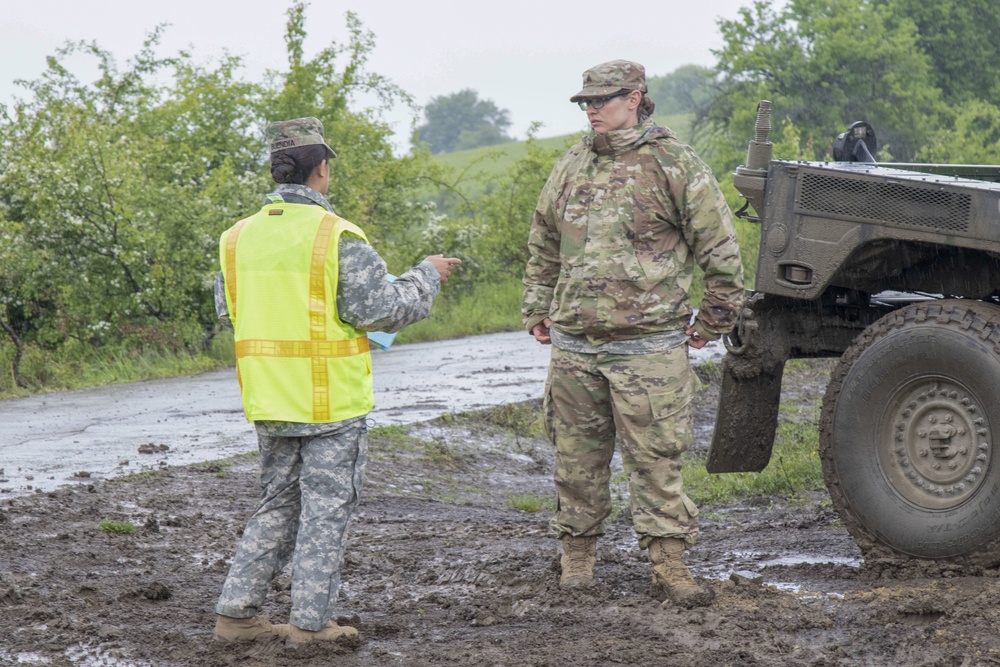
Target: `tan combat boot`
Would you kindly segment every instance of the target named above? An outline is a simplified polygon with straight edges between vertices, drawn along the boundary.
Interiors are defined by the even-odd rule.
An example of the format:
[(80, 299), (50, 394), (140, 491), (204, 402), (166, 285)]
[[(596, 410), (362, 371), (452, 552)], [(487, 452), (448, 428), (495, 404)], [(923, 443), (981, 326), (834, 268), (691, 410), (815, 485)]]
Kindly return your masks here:
[(239, 618), (217, 615), (217, 621), (213, 635), (214, 641), (229, 641), (234, 642), (264, 640), (280, 637), (287, 635), (286, 626), (272, 624), (265, 618), (258, 616)]
[(288, 638), (291, 643), (304, 643), (316, 641), (336, 641), (341, 639), (349, 641), (358, 637), (358, 632), (356, 628), (349, 626), (340, 626), (335, 622), (331, 620), (321, 629), (317, 631), (312, 631), (301, 629), (294, 625), (288, 624)]
[(596, 561), (596, 549), (597, 537), (576, 537), (565, 535), (562, 539), (562, 547), (560, 587), (567, 588), (590, 587), (593, 583), (593, 572)]
[(683, 561), (684, 540), (676, 538), (654, 538), (649, 546), (649, 554), (653, 571), (653, 590), (663, 588), (674, 604), (687, 608), (710, 605), (715, 596), (711, 588), (698, 586)]

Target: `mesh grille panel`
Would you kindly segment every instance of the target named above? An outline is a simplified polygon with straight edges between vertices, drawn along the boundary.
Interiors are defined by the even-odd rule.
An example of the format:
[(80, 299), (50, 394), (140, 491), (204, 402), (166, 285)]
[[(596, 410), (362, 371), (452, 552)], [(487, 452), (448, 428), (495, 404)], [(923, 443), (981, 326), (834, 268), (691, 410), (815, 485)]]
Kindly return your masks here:
[(971, 198), (968, 194), (918, 187), (908, 184), (878, 182), (844, 178), (815, 173), (804, 173), (798, 193), (797, 209), (802, 213), (851, 218), (882, 224), (927, 227), (955, 232), (968, 232), (971, 209)]

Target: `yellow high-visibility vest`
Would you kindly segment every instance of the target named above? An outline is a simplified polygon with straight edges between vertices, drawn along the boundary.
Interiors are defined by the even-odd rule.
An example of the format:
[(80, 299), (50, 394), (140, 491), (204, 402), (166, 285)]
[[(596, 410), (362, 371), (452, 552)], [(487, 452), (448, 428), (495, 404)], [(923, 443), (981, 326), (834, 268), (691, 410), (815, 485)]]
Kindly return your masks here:
[(356, 226), (316, 205), (269, 203), (253, 216), (243, 219), (220, 236), (220, 261), (225, 277), (227, 303), (235, 331), (237, 369), (244, 410), (248, 421), (269, 420), (305, 423), (335, 422), (366, 414), (373, 406), (371, 362), (366, 334), (339, 319), (336, 306), (340, 235), (347, 231), (367, 241), (365, 234)]

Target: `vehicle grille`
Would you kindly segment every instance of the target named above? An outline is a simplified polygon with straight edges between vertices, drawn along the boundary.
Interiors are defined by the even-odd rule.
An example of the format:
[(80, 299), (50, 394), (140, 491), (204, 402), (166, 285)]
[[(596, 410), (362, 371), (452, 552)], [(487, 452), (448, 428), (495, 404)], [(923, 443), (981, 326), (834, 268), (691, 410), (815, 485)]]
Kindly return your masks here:
[(972, 206), (971, 197), (966, 194), (944, 190), (918, 187), (906, 184), (844, 178), (818, 173), (804, 173), (801, 178), (796, 205), (797, 212), (828, 217), (846, 218), (886, 225), (897, 225), (939, 229), (954, 232), (968, 232)]

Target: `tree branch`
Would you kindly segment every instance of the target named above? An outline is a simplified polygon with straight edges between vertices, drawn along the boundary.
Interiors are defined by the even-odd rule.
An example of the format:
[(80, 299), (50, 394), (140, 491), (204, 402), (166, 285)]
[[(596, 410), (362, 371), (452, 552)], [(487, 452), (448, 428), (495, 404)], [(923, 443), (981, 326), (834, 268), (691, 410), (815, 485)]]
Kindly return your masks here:
[(15, 347), (15, 354), (12, 363), (12, 367), (13, 377), (16, 385), (21, 388), (28, 388), (27, 383), (20, 377), (19, 365), (23, 352), (23, 345), (15, 330), (4, 320), (0, 318), (0, 323), (11, 339)]

